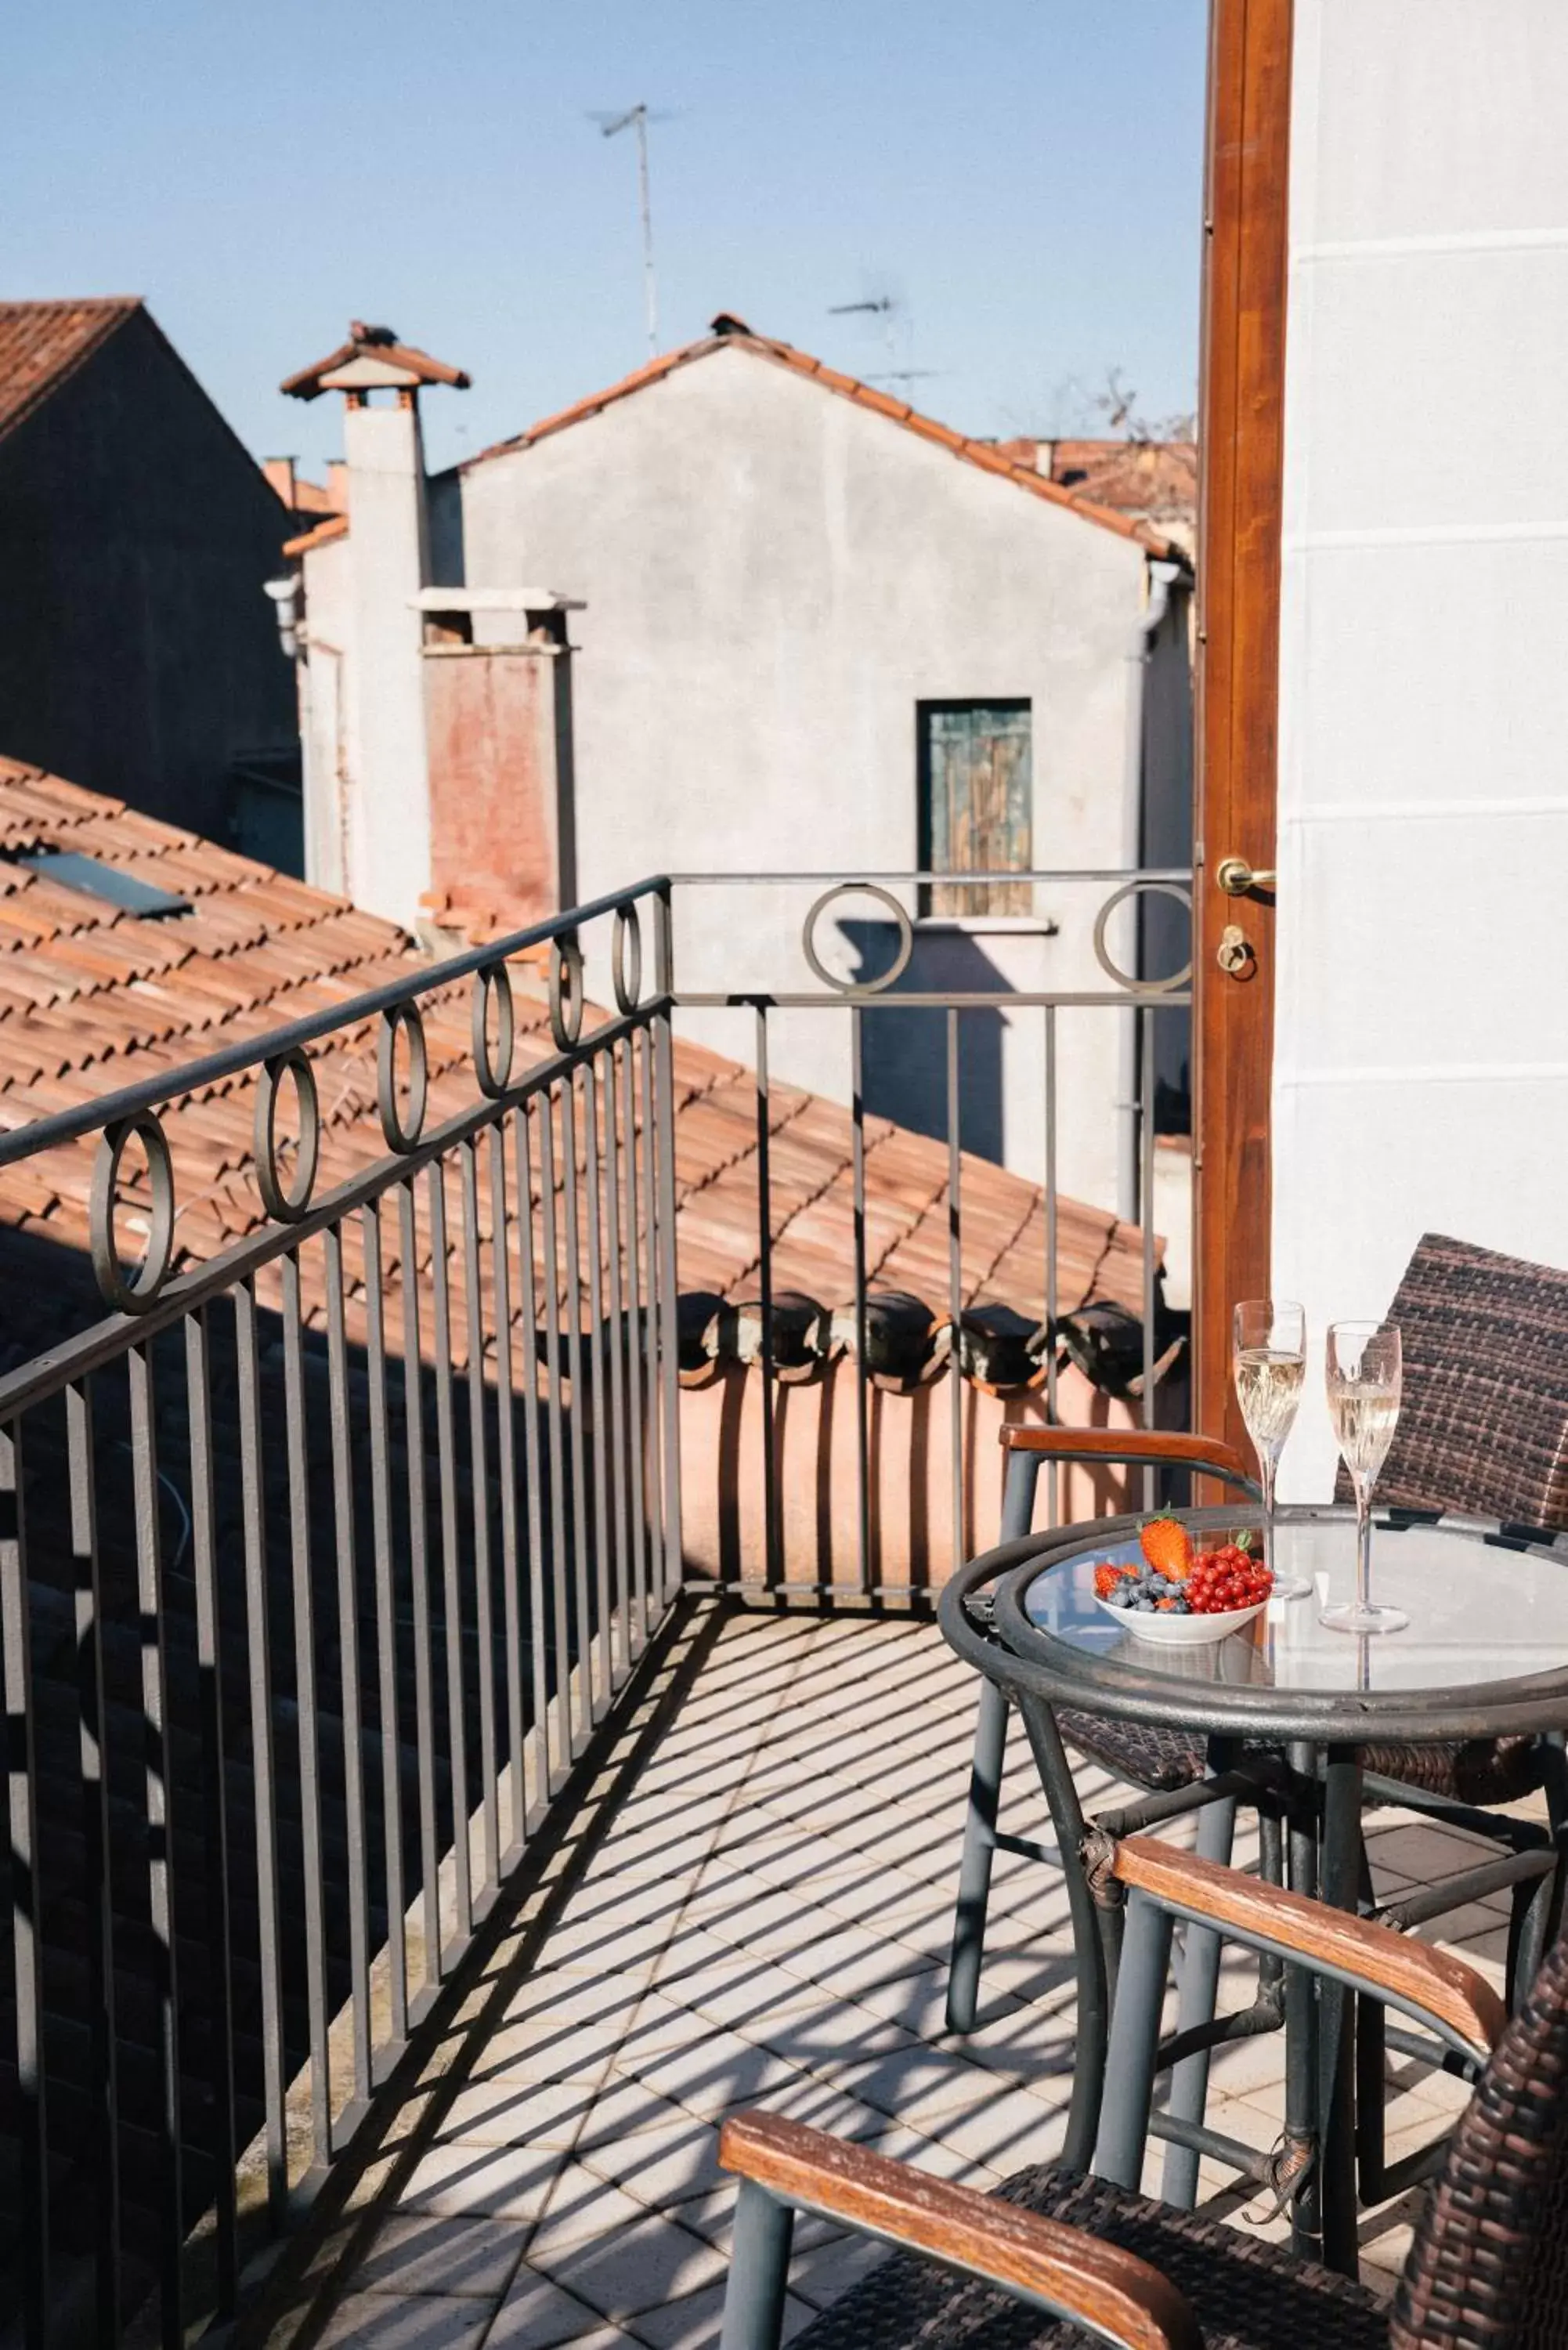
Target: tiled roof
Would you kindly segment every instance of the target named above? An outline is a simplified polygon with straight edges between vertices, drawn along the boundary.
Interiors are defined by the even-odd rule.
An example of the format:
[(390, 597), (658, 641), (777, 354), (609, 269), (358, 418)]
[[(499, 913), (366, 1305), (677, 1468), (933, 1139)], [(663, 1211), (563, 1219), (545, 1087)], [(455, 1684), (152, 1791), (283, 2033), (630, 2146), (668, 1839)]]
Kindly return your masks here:
[(1199, 484), (1198, 452), (1195, 442), (1116, 439), (1040, 439), (1025, 438), (995, 443), (1000, 453), (1040, 471), (1044, 476), (1083, 498), (1147, 521), (1179, 521), (1189, 527), (1196, 518)]
[(334, 514), (306, 531), (286, 542), (282, 551), (285, 556), (290, 558), (300, 556), (347, 535), (349, 526), (348, 515), (340, 514)]
[(1012, 482), (1040, 500), (1064, 508), (1165, 556), (1182, 553), (1151, 526), (1055, 482), (996, 444), (965, 436), (916, 411), (910, 404), (861, 380), (844, 374), (784, 342), (753, 333), (740, 320), (722, 313), (712, 334), (655, 359), (605, 390), (579, 401), (463, 462), (464, 472), (494, 457), (525, 448), (552, 434), (600, 413), (606, 408), (695, 362), (731, 347), (748, 350), (885, 417), (966, 462)]
[[(429, 964), (401, 931), (323, 891), (17, 762), (0, 759), (0, 1130), (13, 1128), (341, 1003)], [(680, 1286), (741, 1303), (755, 1297), (758, 1263), (757, 1100), (753, 1078), (739, 1064), (679, 1039), (674, 1055)], [(777, 1082), (770, 1089), (773, 1276), (776, 1290), (800, 1290), (832, 1309), (854, 1294), (852, 1130), (847, 1110)], [(180, 1097), (165, 1115), (179, 1200), (177, 1264), (201, 1262), (265, 1221), (251, 1167), (254, 1079), (245, 1074)], [(950, 1292), (947, 1146), (873, 1118), (866, 1121), (867, 1258), (871, 1283), (946, 1305)], [(960, 1172), (964, 1304), (1004, 1303), (1037, 1319), (1043, 1305), (1046, 1235), (1042, 1193), (1035, 1184), (966, 1153)], [(317, 1193), (369, 1168), (385, 1154), (376, 1107), (376, 1023), (364, 1021), (312, 1046), (323, 1124)], [(0, 1170), (0, 1225), (85, 1252), (94, 1149), (91, 1138)], [(1061, 1201), (1058, 1211), (1058, 1293), (1064, 1311), (1095, 1295), (1140, 1308), (1141, 1236), (1107, 1211)], [(14, 859), (44, 846), (81, 851), (190, 900), (188, 914), (150, 920), (43, 877)], [(424, 997), (431, 1124), (473, 1106), (468, 981)], [(545, 1004), (518, 989), (518, 1072), (553, 1055)], [(305, 1269), (311, 1319), (325, 1315), (322, 1275)]]
[(141, 307), (139, 297), (126, 296), (94, 299), (0, 302), (0, 438), (16, 427), (127, 318)]
[(375, 359), (406, 373), (419, 383), (445, 385), (460, 389), (469, 388), (471, 380), (465, 372), (414, 347), (402, 345), (391, 328), (351, 321), (348, 339), (327, 357), (287, 377), (278, 388), (284, 394), (308, 400), (317, 398), (327, 387), (323, 380), (357, 360)]

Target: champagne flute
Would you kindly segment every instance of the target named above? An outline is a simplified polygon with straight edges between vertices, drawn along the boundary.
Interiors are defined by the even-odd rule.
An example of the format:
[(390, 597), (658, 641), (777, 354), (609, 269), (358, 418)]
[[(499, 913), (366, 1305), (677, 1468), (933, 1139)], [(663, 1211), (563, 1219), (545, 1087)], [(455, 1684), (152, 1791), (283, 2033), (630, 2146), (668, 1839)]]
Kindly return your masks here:
[(1373, 1604), (1370, 1596), (1371, 1491), (1390, 1447), (1399, 1411), (1402, 1374), (1401, 1339), (1397, 1326), (1349, 1321), (1329, 1327), (1325, 1366), (1329, 1408), (1339, 1449), (1351, 1480), (1357, 1515), (1357, 1571), (1355, 1600), (1324, 1608), (1319, 1619), (1326, 1627), (1363, 1635), (1397, 1632), (1407, 1626), (1408, 1616), (1396, 1608)]
[(1278, 1464), (1296, 1415), (1304, 1379), (1304, 1314), (1301, 1305), (1291, 1301), (1261, 1299), (1239, 1302), (1233, 1313), (1233, 1375), (1240, 1409), (1258, 1458), (1262, 1494), (1264, 1561), (1274, 1575), (1273, 1596), (1288, 1599), (1308, 1596), (1312, 1587), (1303, 1578), (1283, 1575), (1275, 1564), (1275, 1485)]

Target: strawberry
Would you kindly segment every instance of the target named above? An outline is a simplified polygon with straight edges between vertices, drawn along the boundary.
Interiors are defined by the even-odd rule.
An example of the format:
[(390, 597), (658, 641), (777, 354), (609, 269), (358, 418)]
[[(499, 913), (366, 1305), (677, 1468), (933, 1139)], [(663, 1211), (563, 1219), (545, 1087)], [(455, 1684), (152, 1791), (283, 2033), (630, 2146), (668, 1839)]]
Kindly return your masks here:
[(1096, 1565), (1094, 1572), (1094, 1586), (1096, 1596), (1102, 1598), (1108, 1597), (1127, 1571), (1107, 1560)]
[(1176, 1580), (1185, 1580), (1189, 1571), (1193, 1557), (1193, 1546), (1187, 1530), (1168, 1515), (1147, 1522), (1140, 1531), (1139, 1542), (1144, 1557), (1156, 1572)]

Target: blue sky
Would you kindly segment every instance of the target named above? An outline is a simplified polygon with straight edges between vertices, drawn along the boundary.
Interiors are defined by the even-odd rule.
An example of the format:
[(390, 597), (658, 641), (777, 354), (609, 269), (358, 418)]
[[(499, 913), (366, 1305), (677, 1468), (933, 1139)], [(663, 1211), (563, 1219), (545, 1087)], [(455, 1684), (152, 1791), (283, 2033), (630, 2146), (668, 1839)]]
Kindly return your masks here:
[[(646, 356), (632, 140), (605, 141), (588, 114), (641, 100), (671, 112), (651, 133), (661, 346), (690, 339), (723, 307), (857, 374), (918, 366), (917, 404), (977, 434), (1092, 428), (1090, 401), (1114, 363), (1155, 420), (1195, 402), (1205, 0), (571, 0), (550, 10), (479, 0), (55, 0), (48, 9), (12, 12), (0, 48), (7, 87), (3, 294), (13, 296), (138, 292), (256, 454), (296, 452), (315, 469), (338, 446), (336, 400), (304, 408), (276, 395), (280, 377), (334, 347), (351, 315), (379, 321), (471, 372), (474, 389), (426, 401), (431, 458), (445, 463), (615, 380)], [(831, 306), (888, 291), (900, 299), (902, 348), (889, 362), (880, 321), (828, 316)]]

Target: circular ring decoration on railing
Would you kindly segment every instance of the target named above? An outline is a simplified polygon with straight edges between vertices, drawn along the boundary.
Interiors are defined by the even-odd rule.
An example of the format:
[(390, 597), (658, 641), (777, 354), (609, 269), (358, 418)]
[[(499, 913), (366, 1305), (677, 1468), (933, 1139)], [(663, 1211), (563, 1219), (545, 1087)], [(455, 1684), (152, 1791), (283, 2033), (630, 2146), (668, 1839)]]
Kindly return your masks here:
[[(914, 945), (913, 925), (905, 908), (886, 889), (866, 882), (847, 880), (834, 885), (816, 899), (806, 915), (802, 932), (802, 947), (807, 963), (825, 986), (845, 995), (868, 994), (882, 992), (895, 984), (909, 965)], [(889, 910), (899, 934), (898, 949), (891, 966), (877, 978), (863, 983), (841, 981), (820, 961), (815, 946), (815, 930), (823, 912), (835, 899), (846, 894), (874, 898)]]
[[(487, 1098), (495, 1099), (504, 1093), (510, 1080), (514, 1051), (514, 1010), (509, 972), (504, 961), (482, 966), (475, 973), (472, 1000), (472, 1048), (479, 1087)], [(497, 1008), (497, 1049), (493, 1060), (491, 1054), (488, 1026), (490, 1000), (493, 993)]]
[[(428, 1059), (421, 1012), (414, 1000), (407, 999), (384, 1010), (378, 1050), (378, 1089), (379, 1112), (383, 1133), (391, 1150), (406, 1154), (417, 1148), (425, 1118), (428, 1091)], [(406, 1121), (399, 1110), (396, 1058), (399, 1032), (407, 1033), (410, 1060), (409, 1112)]]
[[(294, 1047), (269, 1058), (263, 1063), (256, 1100), (254, 1133), (254, 1153), (258, 1187), (267, 1215), (279, 1222), (299, 1222), (307, 1211), (318, 1166), (320, 1133), (318, 1097), (312, 1066), (303, 1050)], [(286, 1188), (278, 1170), (275, 1128), (278, 1092), (286, 1073), (294, 1076), (300, 1119), (297, 1165), (293, 1187)]]
[(1181, 969), (1165, 977), (1149, 980), (1135, 979), (1119, 969), (1111, 959), (1105, 944), (1106, 931), (1111, 915), (1125, 899), (1146, 892), (1164, 895), (1182, 905), (1191, 914), (1191, 890), (1178, 883), (1138, 879), (1127, 882), (1104, 902), (1096, 917), (1093, 937), (1094, 951), (1101, 967), (1116, 984), (1133, 995), (1159, 994), (1185, 986), (1192, 973), (1191, 957)]
[[(173, 1173), (168, 1142), (161, 1123), (151, 1112), (142, 1111), (106, 1127), (100, 1139), (91, 1185), (89, 1222), (91, 1260), (100, 1293), (110, 1306), (127, 1315), (143, 1314), (153, 1305), (167, 1276), (171, 1258), (175, 1214)], [(114, 1214), (124, 1149), (133, 1138), (140, 1139), (146, 1156), (151, 1196), (151, 1218), (146, 1249), (139, 1271), (129, 1280), (121, 1264), (114, 1232)]]
[[(643, 959), (639, 910), (633, 901), (615, 909), (611, 952), (612, 983), (617, 1006), (622, 1014), (633, 1014), (641, 1005)], [(628, 936), (631, 943), (630, 979), (626, 976), (626, 947)]]
[(569, 934), (552, 942), (549, 979), (549, 1015), (554, 1038), (559, 1052), (570, 1052), (579, 1040), (584, 1013), (583, 983), (583, 959), (577, 940)]

